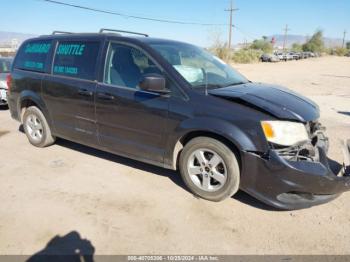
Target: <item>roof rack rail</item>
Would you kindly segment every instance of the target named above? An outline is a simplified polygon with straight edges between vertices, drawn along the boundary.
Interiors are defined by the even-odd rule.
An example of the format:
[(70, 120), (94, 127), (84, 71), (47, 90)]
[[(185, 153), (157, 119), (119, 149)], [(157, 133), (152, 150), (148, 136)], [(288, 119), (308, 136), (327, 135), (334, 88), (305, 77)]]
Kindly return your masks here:
[(101, 29), (100, 29), (99, 33), (102, 33), (106, 31), (109, 32), (114, 32), (125, 33), (130, 34), (139, 35), (147, 37), (149, 37), (149, 35), (147, 34), (135, 32), (121, 30), (109, 29), (103, 28)]
[(53, 31), (52, 35), (61, 34), (74, 34), (72, 32), (58, 31)]

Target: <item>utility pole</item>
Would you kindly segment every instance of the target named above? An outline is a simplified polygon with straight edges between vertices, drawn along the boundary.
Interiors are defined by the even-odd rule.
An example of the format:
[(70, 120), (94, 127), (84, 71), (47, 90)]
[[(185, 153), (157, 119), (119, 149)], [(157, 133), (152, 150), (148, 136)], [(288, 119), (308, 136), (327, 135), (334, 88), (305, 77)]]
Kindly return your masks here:
[(287, 44), (288, 31), (292, 30), (288, 27), (288, 26), (287, 24), (284, 30), (284, 38), (283, 49), (285, 52), (286, 42)]
[(231, 0), (230, 8), (229, 9), (225, 9), (225, 11), (230, 12), (229, 30), (229, 31), (228, 48), (231, 49), (232, 40), (232, 36), (233, 20), (233, 12), (240, 10), (238, 9), (233, 8), (233, 1)]
[(345, 43), (347, 31), (345, 29), (344, 31), (343, 35), (344, 33), (343, 37), (343, 41), (342, 48), (345, 48)]

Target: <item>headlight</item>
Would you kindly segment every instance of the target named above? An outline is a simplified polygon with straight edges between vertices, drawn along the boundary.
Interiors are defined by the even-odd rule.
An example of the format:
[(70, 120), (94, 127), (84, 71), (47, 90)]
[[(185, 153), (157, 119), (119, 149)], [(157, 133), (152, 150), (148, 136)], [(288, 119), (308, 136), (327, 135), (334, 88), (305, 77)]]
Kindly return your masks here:
[(261, 123), (263, 131), (267, 140), (272, 143), (277, 144), (283, 146), (292, 146), (299, 143), (305, 142), (309, 139), (308, 134), (306, 128), (302, 123), (298, 123), (285, 121), (262, 121)]

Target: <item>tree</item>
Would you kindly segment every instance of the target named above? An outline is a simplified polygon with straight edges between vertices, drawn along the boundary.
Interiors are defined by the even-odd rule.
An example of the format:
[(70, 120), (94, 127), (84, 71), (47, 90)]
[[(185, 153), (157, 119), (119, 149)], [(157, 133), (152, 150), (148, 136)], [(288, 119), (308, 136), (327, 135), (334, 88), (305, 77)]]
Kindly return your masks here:
[(318, 30), (302, 47), (303, 51), (318, 52), (323, 52), (325, 48), (323, 38), (323, 34), (322, 30)]
[(300, 52), (303, 51), (303, 48), (301, 44), (295, 43), (292, 45), (292, 51), (296, 52)]
[(210, 48), (209, 49), (212, 53), (221, 59), (227, 61), (229, 61), (231, 57), (231, 49), (230, 51), (227, 47), (227, 43), (225, 43), (222, 39), (222, 32), (219, 30), (215, 29), (211, 31), (210, 30), (210, 34), (209, 38), (212, 43)]
[(350, 42), (347, 42), (346, 44), (346, 48), (349, 49), (350, 49)]
[(250, 47), (251, 49), (260, 50), (264, 52), (265, 53), (272, 53), (273, 49), (273, 48), (272, 44), (268, 41), (267, 37), (262, 38), (264, 39), (254, 40)]

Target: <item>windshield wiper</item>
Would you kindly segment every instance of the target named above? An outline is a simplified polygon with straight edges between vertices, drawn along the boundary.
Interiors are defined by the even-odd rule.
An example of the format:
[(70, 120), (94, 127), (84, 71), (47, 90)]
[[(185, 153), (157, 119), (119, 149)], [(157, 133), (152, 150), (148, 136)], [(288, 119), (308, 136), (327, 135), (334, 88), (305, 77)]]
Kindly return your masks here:
[(247, 82), (234, 82), (236, 83), (232, 83), (225, 85), (221, 86), (223, 87), (227, 87), (241, 85), (249, 83)]
[(217, 88), (221, 88), (222, 86), (218, 84), (203, 84), (199, 85), (193, 86), (193, 88), (205, 88), (207, 87), (208, 89)]

